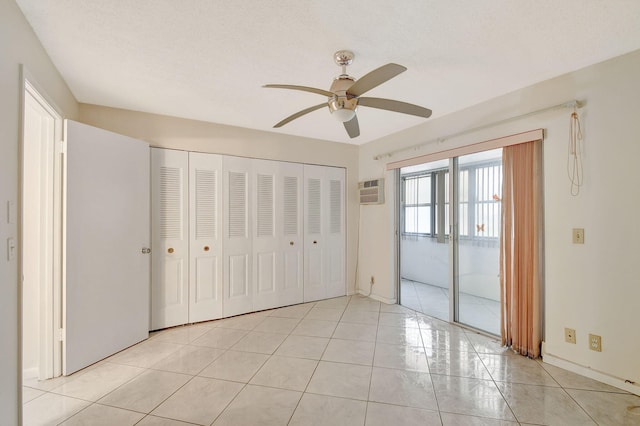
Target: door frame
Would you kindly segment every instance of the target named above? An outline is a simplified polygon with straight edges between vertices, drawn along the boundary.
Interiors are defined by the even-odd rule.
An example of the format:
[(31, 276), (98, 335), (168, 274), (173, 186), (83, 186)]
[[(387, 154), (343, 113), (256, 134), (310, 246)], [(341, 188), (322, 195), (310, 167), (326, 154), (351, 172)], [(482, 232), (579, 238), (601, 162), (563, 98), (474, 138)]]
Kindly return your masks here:
[(40, 151), (51, 165), (43, 179), (47, 186), (47, 196), (48, 202), (40, 206), (51, 220), (47, 222), (47, 226), (40, 236), (40, 240), (51, 250), (46, 251), (46, 257), (40, 261), (42, 266), (52, 273), (44, 275), (39, 287), (40, 300), (39, 339), (39, 379), (46, 379), (60, 376), (62, 372), (62, 346), (61, 342), (62, 316), (62, 275), (63, 271), (62, 252), (63, 239), (62, 212), (63, 204), (62, 177), (63, 169), (62, 164), (63, 116), (57, 106), (51, 100), (25, 67), (21, 65), (20, 71), (21, 85), (21, 100), (19, 164), (19, 182), (20, 186), (19, 201), (20, 208), (18, 242), (18, 261), (20, 273), (19, 306), (19, 378), (22, 382), (23, 332), (23, 299), (24, 261), (22, 249), (24, 242), (23, 218), (25, 201), (25, 162), (33, 160), (25, 157), (25, 132), (26, 118), (25, 109), (28, 96), (32, 97), (47, 113), (53, 119), (54, 125), (53, 139), (41, 140)]

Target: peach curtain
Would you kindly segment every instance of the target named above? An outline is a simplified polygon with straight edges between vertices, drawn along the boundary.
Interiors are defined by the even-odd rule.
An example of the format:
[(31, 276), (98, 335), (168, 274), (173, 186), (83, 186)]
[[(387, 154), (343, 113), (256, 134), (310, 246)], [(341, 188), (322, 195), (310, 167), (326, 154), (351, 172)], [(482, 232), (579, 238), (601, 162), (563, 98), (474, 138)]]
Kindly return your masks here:
[(502, 229), (500, 243), (501, 328), (502, 344), (510, 347), (520, 354), (533, 358), (540, 357), (541, 337), (541, 326), (542, 216), (542, 141), (538, 140), (506, 147), (503, 151), (503, 176)]

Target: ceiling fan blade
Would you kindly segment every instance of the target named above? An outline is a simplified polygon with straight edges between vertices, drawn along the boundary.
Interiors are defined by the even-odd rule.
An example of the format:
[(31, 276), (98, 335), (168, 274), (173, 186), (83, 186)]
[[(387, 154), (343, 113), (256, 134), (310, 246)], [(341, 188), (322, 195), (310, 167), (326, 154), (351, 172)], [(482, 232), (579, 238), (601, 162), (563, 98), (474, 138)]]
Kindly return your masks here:
[(322, 103), (305, 109), (298, 112), (286, 118), (275, 125), (274, 124), (274, 128), (279, 128), (293, 120), (314, 111), (327, 106), (327, 104), (326, 103)]
[(346, 130), (350, 138), (354, 138), (360, 135), (359, 123), (358, 122), (356, 114), (352, 119), (348, 121), (343, 123)]
[(387, 110), (413, 115), (426, 118), (430, 117), (433, 112), (429, 109), (416, 105), (399, 101), (377, 98), (364, 97), (358, 99), (358, 105)]
[(389, 63), (370, 72), (359, 79), (347, 90), (348, 93), (357, 97), (361, 95), (407, 70), (406, 67), (393, 63)]
[(311, 87), (303, 86), (292, 85), (276, 84), (268, 84), (261, 87), (268, 88), (278, 88), (303, 91), (314, 93), (322, 95), (329, 97), (334, 97), (335, 95), (334, 93), (326, 90)]

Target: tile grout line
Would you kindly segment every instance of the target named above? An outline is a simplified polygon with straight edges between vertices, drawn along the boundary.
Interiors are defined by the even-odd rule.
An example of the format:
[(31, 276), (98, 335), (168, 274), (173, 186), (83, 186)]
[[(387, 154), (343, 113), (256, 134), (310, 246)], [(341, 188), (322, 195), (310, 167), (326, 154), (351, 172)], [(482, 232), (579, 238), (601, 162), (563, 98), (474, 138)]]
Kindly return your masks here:
[[(287, 424), (288, 425), (290, 424), (302, 400), (307, 392), (310, 383), (317, 370), (318, 367), (331, 340), (331, 337), (329, 337), (327, 344), (323, 350), (321, 355), (316, 364), (314, 370), (310, 376), (305, 388), (302, 392), (301, 396), (296, 405), (296, 406), (292, 412)], [(352, 296), (348, 296), (349, 298), (349, 302), (347, 302), (347, 306), (350, 301)], [(332, 334), (335, 333), (335, 328)], [(346, 306), (345, 309), (346, 311)]]
[(490, 369), (487, 366), (484, 360), (480, 355), (480, 353), (476, 350), (475, 346), (471, 345), (474, 349), (474, 353), (479, 357), (480, 361), (484, 367), (488, 372), (492, 380), (493, 384), (498, 391), (500, 395), (504, 401), (516, 422), (521, 423), (503, 392), (498, 385), (493, 374), (492, 374)]
[(441, 424), (444, 424), (440, 408), (440, 404), (438, 400), (438, 396), (435, 388), (435, 384), (433, 380), (433, 375), (431, 371), (431, 366), (429, 362), (426, 351), (426, 347), (424, 343), (424, 339), (422, 333), (422, 329), (418, 321), (418, 326), (420, 341), (422, 344), (423, 349), (425, 358), (426, 359), (428, 372), (433, 392), (439, 419)]
[(378, 315), (378, 320), (375, 328), (376, 330), (374, 343), (374, 347), (372, 359), (372, 366), (369, 379), (369, 383), (367, 396), (366, 407), (365, 412), (364, 423), (366, 426), (367, 417), (369, 410), (369, 405), (371, 401), (371, 392), (373, 373), (375, 366), (375, 358), (377, 347), (378, 342), (377, 341), (378, 332), (380, 324), (380, 318)]

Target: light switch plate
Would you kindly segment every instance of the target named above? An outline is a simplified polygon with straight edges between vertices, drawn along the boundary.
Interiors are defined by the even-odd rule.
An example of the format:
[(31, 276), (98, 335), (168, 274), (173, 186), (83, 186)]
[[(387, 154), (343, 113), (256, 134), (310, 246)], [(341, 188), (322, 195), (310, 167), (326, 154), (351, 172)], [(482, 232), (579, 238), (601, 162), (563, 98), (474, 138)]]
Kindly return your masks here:
[(11, 260), (15, 259), (16, 251), (15, 239), (11, 237), (7, 239), (7, 260), (9, 261), (13, 261)]
[(574, 228), (573, 231), (573, 243), (576, 244), (584, 244), (584, 229), (582, 228)]

